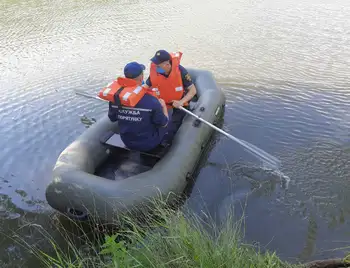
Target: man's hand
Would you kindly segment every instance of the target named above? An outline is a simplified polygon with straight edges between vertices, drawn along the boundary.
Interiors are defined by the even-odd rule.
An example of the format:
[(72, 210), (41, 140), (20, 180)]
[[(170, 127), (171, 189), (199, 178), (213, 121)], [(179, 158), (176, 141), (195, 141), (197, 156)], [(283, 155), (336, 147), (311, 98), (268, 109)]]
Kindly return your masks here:
[(181, 106), (183, 106), (183, 102), (180, 100), (181, 101), (174, 100), (172, 103), (173, 107), (178, 108)]
[(168, 118), (169, 118), (167, 107), (165, 101), (162, 99), (158, 99), (161, 105), (164, 115)]
[(166, 108), (166, 104), (164, 100), (162, 99), (158, 99), (162, 107), (162, 108)]

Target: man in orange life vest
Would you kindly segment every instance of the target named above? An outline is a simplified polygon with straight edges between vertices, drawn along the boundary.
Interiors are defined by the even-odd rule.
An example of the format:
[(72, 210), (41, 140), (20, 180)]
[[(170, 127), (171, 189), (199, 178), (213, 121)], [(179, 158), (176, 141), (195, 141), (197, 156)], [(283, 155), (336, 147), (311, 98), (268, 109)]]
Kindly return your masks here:
[[(116, 85), (111, 84), (107, 89), (112, 88), (116, 89), (111, 94), (108, 115), (109, 119), (113, 122), (118, 121), (121, 139), (127, 147), (133, 150), (144, 151), (150, 151), (159, 145), (162, 141), (167, 131), (169, 117), (165, 102), (151, 94), (146, 88), (142, 87), (143, 81), (143, 73), (145, 66), (136, 62), (131, 62), (126, 65), (124, 69), (125, 78), (120, 77), (115, 81)], [(132, 110), (128, 107), (124, 108), (120, 106), (131, 106)], [(101, 97), (104, 95), (100, 93)]]
[[(182, 52), (173, 53), (171, 54), (164, 50), (158, 50), (151, 61), (150, 75), (146, 82), (147, 86), (159, 94), (159, 97), (163, 99), (166, 104), (172, 104), (173, 108), (178, 108), (180, 106), (188, 106), (189, 101), (195, 96), (197, 91), (195, 85), (194, 85), (188, 72), (180, 63), (182, 55)], [(178, 128), (179, 128), (186, 113), (178, 109), (174, 109), (172, 115), (171, 124), (168, 135), (170, 139), (174, 136)], [(167, 105), (169, 109), (171, 106)]]

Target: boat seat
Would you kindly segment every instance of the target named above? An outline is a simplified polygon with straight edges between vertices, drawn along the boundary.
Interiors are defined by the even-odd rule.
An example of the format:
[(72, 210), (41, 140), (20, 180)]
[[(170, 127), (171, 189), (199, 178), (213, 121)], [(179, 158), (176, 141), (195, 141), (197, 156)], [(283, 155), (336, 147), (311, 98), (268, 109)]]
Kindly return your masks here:
[[(113, 131), (110, 131), (101, 137), (100, 142), (107, 145), (125, 150), (130, 151), (135, 151), (130, 149), (125, 145), (120, 136), (118, 133), (114, 133)], [(164, 154), (164, 149), (168, 147), (170, 145), (168, 144), (161, 144), (156, 148), (151, 151), (147, 152), (145, 152), (137, 151), (142, 155), (154, 157), (160, 159)]]

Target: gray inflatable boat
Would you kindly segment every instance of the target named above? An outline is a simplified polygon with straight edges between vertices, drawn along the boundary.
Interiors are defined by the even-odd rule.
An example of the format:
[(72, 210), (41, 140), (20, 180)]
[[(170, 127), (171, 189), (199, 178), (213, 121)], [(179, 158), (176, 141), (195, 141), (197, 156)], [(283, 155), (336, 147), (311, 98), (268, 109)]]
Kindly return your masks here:
[[(214, 131), (211, 127), (207, 126), (191, 115), (186, 115), (170, 146), (160, 146), (150, 154), (129, 151), (122, 142), (118, 133), (118, 122), (111, 123), (107, 115), (102, 117), (73, 142), (60, 154), (53, 170), (53, 179), (46, 189), (46, 199), (51, 207), (73, 219), (82, 220), (92, 217), (104, 222), (117, 222), (124, 213), (129, 212), (145, 211), (151, 207), (151, 203), (154, 198), (165, 197), (170, 200), (169, 195), (178, 196), (183, 193), (197, 167), (204, 150)], [(191, 104), (193, 113), (213, 124), (218, 124), (221, 120), (224, 111), (225, 99), (223, 92), (217, 86), (211, 73), (207, 71), (188, 69), (197, 90), (197, 99)]]

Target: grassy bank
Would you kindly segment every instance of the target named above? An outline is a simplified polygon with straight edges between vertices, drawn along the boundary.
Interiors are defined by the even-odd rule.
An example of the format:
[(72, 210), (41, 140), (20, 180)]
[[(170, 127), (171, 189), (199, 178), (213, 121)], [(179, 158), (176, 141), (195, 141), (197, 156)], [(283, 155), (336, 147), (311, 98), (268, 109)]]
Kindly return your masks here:
[(242, 243), (241, 230), (242, 222), (239, 221), (235, 223), (232, 217), (228, 217), (226, 221), (219, 226), (215, 226), (212, 220), (201, 218), (192, 214), (182, 212), (159, 206), (154, 216), (146, 224), (135, 221), (130, 218), (125, 219), (127, 227), (110, 232), (94, 230), (88, 234), (81, 226), (79, 228), (84, 242), (78, 246), (71, 233), (62, 228), (60, 232), (65, 238), (66, 244), (60, 248), (53, 238), (47, 233), (42, 231), (53, 251), (49, 256), (43, 250), (31, 246), (30, 250), (35, 254), (45, 267), (157, 267), (252, 267), (296, 267), (280, 260), (274, 253), (267, 252), (261, 253), (258, 248)]

